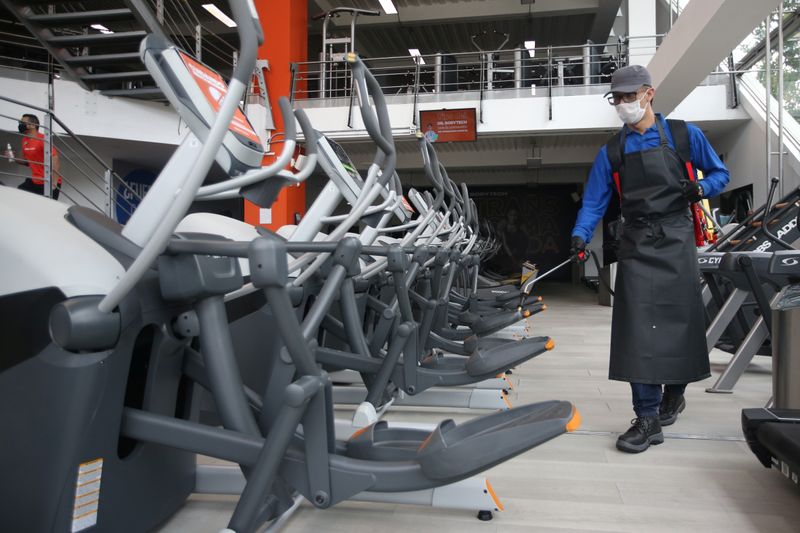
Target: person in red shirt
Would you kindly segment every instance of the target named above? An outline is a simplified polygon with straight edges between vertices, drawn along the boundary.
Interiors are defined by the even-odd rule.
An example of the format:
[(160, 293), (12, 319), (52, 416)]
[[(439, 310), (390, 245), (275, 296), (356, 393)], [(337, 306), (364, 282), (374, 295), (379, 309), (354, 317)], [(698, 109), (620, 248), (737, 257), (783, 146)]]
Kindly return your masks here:
[[(22, 157), (16, 160), (18, 164), (30, 167), (32, 177), (27, 179), (17, 188), (38, 194), (44, 195), (44, 153), (45, 146), (43, 133), (39, 132), (39, 120), (37, 116), (30, 114), (23, 114), (20, 120), (18, 127), (20, 133), (24, 136), (22, 140)], [(60, 169), (60, 163), (57, 151), (52, 146), (51, 171), (52, 198), (58, 200), (62, 179), (59, 173)]]

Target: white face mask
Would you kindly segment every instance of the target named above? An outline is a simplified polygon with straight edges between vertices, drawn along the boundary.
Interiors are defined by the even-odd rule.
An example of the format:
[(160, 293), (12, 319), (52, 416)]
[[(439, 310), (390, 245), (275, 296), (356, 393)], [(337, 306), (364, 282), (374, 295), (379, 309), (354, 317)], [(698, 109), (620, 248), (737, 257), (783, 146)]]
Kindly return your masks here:
[(615, 107), (619, 117), (624, 123), (632, 125), (641, 121), (645, 113), (645, 108), (641, 107), (640, 103), (646, 94), (646, 91), (640, 98), (633, 102), (617, 104)]

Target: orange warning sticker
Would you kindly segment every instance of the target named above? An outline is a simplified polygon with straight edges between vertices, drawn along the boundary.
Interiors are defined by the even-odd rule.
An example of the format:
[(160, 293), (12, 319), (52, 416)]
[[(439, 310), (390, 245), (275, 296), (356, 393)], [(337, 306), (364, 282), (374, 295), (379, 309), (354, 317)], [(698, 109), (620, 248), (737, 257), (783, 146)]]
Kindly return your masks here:
[[(221, 103), (228, 91), (228, 86), (221, 75), (195, 60), (182, 52), (178, 52), (181, 58), (214, 111), (218, 113), (221, 105)], [(239, 108), (237, 108), (232, 119), (229, 127), (230, 131), (241, 135), (260, 145), (260, 140), (246, 117)]]
[(103, 464), (103, 459), (99, 458), (78, 465), (71, 532), (78, 532), (96, 525), (99, 506), (100, 492)]

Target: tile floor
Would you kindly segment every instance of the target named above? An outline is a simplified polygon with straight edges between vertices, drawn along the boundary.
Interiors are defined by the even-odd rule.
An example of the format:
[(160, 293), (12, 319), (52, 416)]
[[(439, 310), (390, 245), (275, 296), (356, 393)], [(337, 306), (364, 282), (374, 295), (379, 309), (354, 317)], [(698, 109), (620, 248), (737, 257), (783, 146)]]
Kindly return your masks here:
[[(611, 309), (596, 305), (596, 296), (586, 288), (552, 283), (541, 288), (549, 309), (528, 322), (527, 334), (552, 336), (557, 348), (520, 367), (513, 376), (519, 382), (512, 401), (519, 404), (549, 399), (571, 400), (582, 413), (583, 425), (579, 431), (559, 437), (487, 472), (488, 476), (506, 509), (489, 522), (480, 522), (469, 512), (400, 505), (348, 502), (322, 512), (304, 503), (283, 529), (287, 532), (346, 532), (411, 531), (415, 533), (615, 532), (800, 532), (800, 490), (777, 473), (761, 467), (743, 441), (740, 428), (740, 408), (764, 405), (771, 393), (769, 358), (757, 358), (731, 395), (709, 394), (705, 392), (730, 356), (716, 350), (711, 354), (714, 377), (687, 389), (687, 409), (676, 424), (666, 429), (666, 443), (637, 456), (620, 453), (613, 446), (618, 433), (627, 429), (631, 414), (629, 385), (606, 379)], [(236, 500), (229, 497), (195, 496), (160, 530), (164, 533), (217, 531), (225, 527)], [(426, 412), (398, 407), (388, 415), (388, 419), (432, 423), (447, 417), (462, 420), (475, 415), (465, 410), (432, 409)], [(501, 335), (526, 334), (524, 326), (506, 329)]]

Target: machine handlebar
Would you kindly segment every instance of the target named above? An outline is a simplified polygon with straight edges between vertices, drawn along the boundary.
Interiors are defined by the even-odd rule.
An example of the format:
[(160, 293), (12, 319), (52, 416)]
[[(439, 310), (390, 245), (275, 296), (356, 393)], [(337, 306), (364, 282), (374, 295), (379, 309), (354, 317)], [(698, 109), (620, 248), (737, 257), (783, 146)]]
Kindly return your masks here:
[(294, 114), (299, 124), (305, 139), (305, 150), (307, 156), (313, 154), (317, 153), (317, 148), (318, 134), (308, 118), (308, 117), (304, 110), (297, 108), (299, 109), (294, 110)]
[[(395, 159), (396, 155), (387, 104), (381, 88), (378, 82), (356, 53), (347, 53), (346, 60), (350, 64), (354, 79), (359, 109), (366, 129), (370, 137), (378, 146), (379, 150), (373, 163), (379, 165), (384, 164), (379, 182), (384, 187), (394, 173)], [(369, 100), (370, 95), (374, 103), (374, 111)]]
[(776, 176), (771, 178), (770, 182), (770, 186), (765, 207), (762, 227), (765, 234), (769, 240), (787, 250), (795, 250), (795, 248), (788, 243), (784, 241), (772, 232), (767, 221), (767, 216), (769, 215), (774, 194), (780, 181), (780, 178)]

